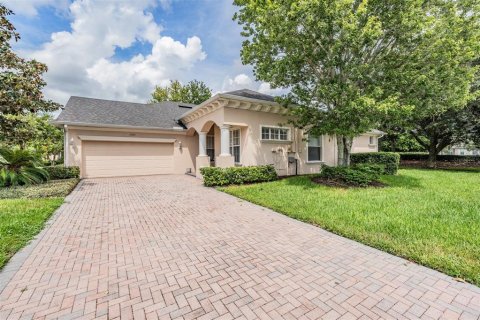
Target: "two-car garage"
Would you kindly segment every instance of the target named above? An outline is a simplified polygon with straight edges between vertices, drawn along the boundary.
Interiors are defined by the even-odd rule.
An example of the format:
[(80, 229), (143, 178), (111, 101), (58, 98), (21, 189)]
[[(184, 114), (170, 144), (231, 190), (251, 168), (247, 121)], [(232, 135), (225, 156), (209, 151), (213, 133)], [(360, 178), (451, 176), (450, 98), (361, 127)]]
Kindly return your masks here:
[(128, 139), (128, 141), (120, 141), (126, 139), (119, 139), (115, 137), (104, 138), (98, 137), (79, 137), (82, 141), (82, 164), (83, 162), (82, 174), (83, 178), (126, 176), (165, 174), (170, 174), (174, 173), (174, 163), (173, 159), (174, 149), (174, 139)]

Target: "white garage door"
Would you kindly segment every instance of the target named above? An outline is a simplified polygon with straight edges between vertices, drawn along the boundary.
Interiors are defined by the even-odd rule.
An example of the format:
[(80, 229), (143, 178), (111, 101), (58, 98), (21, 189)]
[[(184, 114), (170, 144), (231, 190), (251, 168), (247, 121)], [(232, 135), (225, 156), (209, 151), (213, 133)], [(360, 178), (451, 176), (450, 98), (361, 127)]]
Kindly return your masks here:
[(82, 141), (82, 151), (85, 171), (83, 175), (85, 178), (98, 177), (132, 176), (139, 175), (169, 174), (173, 173), (173, 143), (153, 143), (131, 142), (91, 141)]

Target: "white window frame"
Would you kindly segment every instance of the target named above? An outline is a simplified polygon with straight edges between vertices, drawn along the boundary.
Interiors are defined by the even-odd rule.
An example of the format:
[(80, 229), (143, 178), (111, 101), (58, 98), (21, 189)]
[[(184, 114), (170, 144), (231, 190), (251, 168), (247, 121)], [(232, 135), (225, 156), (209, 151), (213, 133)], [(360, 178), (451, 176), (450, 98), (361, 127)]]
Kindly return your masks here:
[[(241, 162), (241, 129), (239, 128), (233, 128), (235, 129), (231, 129), (229, 133), (229, 149), (230, 153), (234, 158), (234, 163), (236, 164), (240, 164)], [(238, 131), (238, 145), (233, 145), (233, 137), (232, 139), (233, 133), (233, 132)], [(238, 147), (239, 151), (238, 160), (240, 161), (235, 161), (235, 156), (233, 150), (234, 147)]]
[(320, 145), (318, 146), (314, 146), (320, 148), (320, 159), (318, 160), (310, 160), (309, 157), (309, 146), (310, 148), (309, 136), (307, 136), (307, 148), (306, 153), (307, 159), (307, 163), (323, 163), (324, 155), (323, 157), (324, 146), (323, 135), (319, 135), (321, 136), (318, 136), (318, 141), (319, 139)]
[[(291, 128), (282, 126), (262, 125), (260, 127), (260, 139), (261, 141), (270, 142), (275, 142), (288, 143), (292, 141), (291, 138)], [(281, 139), (271, 139), (271, 129), (279, 129), (286, 130), (287, 132), (287, 136), (285, 140)], [(263, 135), (263, 129), (266, 128), (270, 130), (269, 133), (269, 138), (264, 140)], [(280, 134), (279, 132), (279, 136), (280, 138)]]
[[(209, 155), (208, 152), (208, 150), (213, 150), (213, 157), (210, 158), (210, 161), (214, 161), (215, 159), (215, 138), (214, 134), (207, 134), (206, 140), (207, 139), (206, 143), (206, 147), (207, 155)], [(209, 148), (209, 139), (211, 143), (212, 142), (211, 148)]]
[(375, 136), (371, 135), (369, 137), (369, 145), (373, 146), (376, 145)]

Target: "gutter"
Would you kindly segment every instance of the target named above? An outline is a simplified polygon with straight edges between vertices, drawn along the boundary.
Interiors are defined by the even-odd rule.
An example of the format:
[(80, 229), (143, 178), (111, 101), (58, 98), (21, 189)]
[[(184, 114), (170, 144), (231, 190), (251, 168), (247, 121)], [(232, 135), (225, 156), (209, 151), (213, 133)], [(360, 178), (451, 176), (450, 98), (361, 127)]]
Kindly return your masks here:
[(116, 128), (123, 129), (146, 130), (153, 130), (164, 131), (181, 132), (185, 132), (188, 130), (181, 127), (175, 128), (177, 127), (171, 128), (150, 127), (136, 126), (126, 125), (104, 124), (94, 123), (72, 122), (68, 122), (60, 121), (62, 122), (53, 121), (52, 124), (59, 127), (64, 126), (68, 126), (66, 125), (73, 126), (93, 127), (102, 128)]

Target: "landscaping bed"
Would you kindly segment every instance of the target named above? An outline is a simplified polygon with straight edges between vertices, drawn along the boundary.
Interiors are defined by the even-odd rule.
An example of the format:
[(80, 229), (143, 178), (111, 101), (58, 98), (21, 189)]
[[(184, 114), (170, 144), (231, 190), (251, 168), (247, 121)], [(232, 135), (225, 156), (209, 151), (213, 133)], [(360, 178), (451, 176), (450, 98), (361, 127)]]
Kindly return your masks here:
[[(354, 188), (358, 187), (339, 179), (330, 179), (319, 176), (315, 176), (310, 179), (314, 182), (314, 183), (331, 187), (342, 188)], [(384, 187), (388, 186), (386, 184), (379, 181), (372, 181), (367, 183), (364, 187)]]
[(21, 186), (5, 188), (0, 188), (0, 199), (23, 198), (34, 198), (57, 197), (64, 197), (68, 195), (78, 183), (79, 179), (75, 178), (70, 179), (58, 180), (51, 180), (45, 183), (36, 185), (25, 186)]
[(397, 175), (382, 175), (379, 181), (388, 187), (342, 188), (320, 185), (312, 181), (312, 176), (293, 177), (276, 181), (249, 185), (222, 187), (220, 190), (282, 213), (296, 219), (311, 223), (338, 234), (430, 267), (480, 286), (480, 198), (479, 173), (441, 170), (401, 169)]

